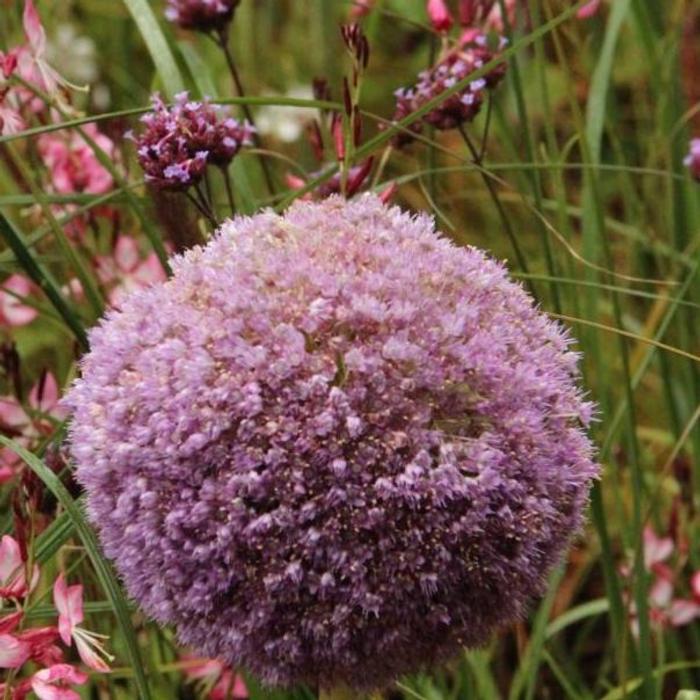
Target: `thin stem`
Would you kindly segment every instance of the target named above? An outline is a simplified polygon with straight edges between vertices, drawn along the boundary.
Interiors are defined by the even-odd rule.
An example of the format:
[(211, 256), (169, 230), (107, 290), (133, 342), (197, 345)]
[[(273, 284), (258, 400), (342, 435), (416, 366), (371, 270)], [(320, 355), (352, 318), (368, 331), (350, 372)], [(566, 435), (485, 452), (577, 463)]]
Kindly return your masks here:
[[(245, 97), (245, 91), (232, 53), (228, 44), (228, 35), (226, 31), (220, 31), (216, 33), (216, 42), (220, 47), (223, 52), (233, 81), (238, 95), (241, 98)], [(275, 193), (272, 179), (265, 156), (260, 155), (259, 159), (268, 191), (272, 197)], [(250, 124), (255, 128), (255, 122), (252, 112), (247, 104), (243, 104), (242, 107), (245, 117)], [(256, 147), (261, 148), (262, 146), (257, 130), (253, 133), (253, 139)]]
[(233, 191), (231, 179), (228, 168), (222, 166), (221, 170), (224, 181), (231, 213), (231, 216), (235, 215), (236, 211), (235, 201)]
[(211, 223), (216, 227), (219, 223), (213, 218), (211, 214), (198, 198), (189, 191), (185, 193), (187, 197), (200, 213)]
[[(472, 142), (463, 125), (459, 125), (458, 129), (472, 156), (473, 162), (478, 168), (484, 182), (495, 205), (504, 228), (512, 246), (518, 263), (522, 270), (527, 273), (528, 269), (527, 263), (518, 243), (517, 238), (510, 222), (496, 191), (495, 187), (487, 173), (483, 171), (480, 154)], [(528, 281), (526, 284), (530, 292), (536, 297), (533, 285)]]
[(479, 162), (481, 163), (485, 158), (491, 122), (493, 106), (493, 98), (490, 90), (488, 94), (486, 117), (482, 139), (481, 148), (479, 152)]
[(209, 171), (205, 170), (203, 179), (206, 197), (207, 202), (210, 210), (215, 217), (217, 213), (216, 211), (215, 200), (212, 193), (211, 182), (210, 183)]

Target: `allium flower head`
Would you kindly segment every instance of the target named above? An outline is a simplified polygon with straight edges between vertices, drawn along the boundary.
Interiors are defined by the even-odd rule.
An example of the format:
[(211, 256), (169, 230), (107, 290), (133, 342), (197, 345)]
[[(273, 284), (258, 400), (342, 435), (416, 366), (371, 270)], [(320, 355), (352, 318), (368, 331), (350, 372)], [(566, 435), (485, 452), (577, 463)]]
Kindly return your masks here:
[(146, 180), (163, 189), (174, 190), (186, 190), (200, 180), (208, 164), (224, 167), (228, 165), (241, 148), (252, 143), (253, 127), (247, 122), (242, 123), (228, 116), (223, 108), (212, 104), (208, 101), (190, 101), (187, 92), (177, 94), (173, 106), (167, 106), (157, 94), (153, 98), (153, 111), (143, 116), (141, 120), (145, 127), (142, 133), (132, 138), (136, 141), (139, 162), (145, 173)]
[(689, 153), (684, 160), (684, 164), (688, 167), (691, 175), (695, 180), (700, 181), (700, 138), (696, 138), (691, 140)]
[[(397, 99), (394, 121), (399, 121), (416, 111), (424, 105), (458, 83), (493, 59), (495, 55), (488, 46), (487, 38), (482, 34), (474, 31), (468, 33), (458, 49), (453, 50), (434, 67), (419, 74), (419, 79), (415, 87), (398, 89), (395, 93)], [(440, 105), (425, 115), (421, 120), (440, 130), (447, 130), (455, 128), (474, 119), (480, 110), (486, 89), (495, 87), (505, 75), (505, 64), (500, 64), (486, 75), (471, 82), (462, 90), (445, 99)], [(401, 146), (412, 139), (404, 131), (395, 138), (396, 145)], [(414, 122), (409, 128), (418, 134), (421, 129), (421, 122)]]
[(278, 685), (305, 681), (327, 687), (341, 682), (357, 688), (382, 685), (405, 673), (485, 642), (494, 630), (522, 615), (580, 524), (590, 482), (597, 472), (583, 428), (593, 411), (576, 386), (577, 359), (566, 331), (539, 311), (520, 286), (508, 280), (504, 267), (473, 248), (458, 248), (436, 233), (430, 217), (409, 215), (368, 194), (348, 202), (335, 195), (321, 202), (297, 202), (283, 217), (270, 212), (226, 222), (211, 242), (173, 259), (174, 276), (164, 284), (136, 292), (91, 332), (91, 349), (67, 401), (74, 412), (70, 445), (105, 552), (115, 561), (130, 594), (158, 621), (175, 625), (181, 642)]
[(166, 18), (184, 29), (191, 29), (205, 32), (225, 30), (230, 22), (240, 0), (167, 0), (167, 6), (165, 12)]

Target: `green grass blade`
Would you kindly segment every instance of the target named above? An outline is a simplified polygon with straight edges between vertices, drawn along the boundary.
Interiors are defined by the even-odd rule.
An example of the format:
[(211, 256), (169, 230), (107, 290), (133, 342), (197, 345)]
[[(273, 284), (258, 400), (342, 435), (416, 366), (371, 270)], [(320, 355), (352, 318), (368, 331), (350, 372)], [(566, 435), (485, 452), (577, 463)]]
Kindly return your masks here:
[(184, 82), (169, 45), (148, 0), (123, 0), (138, 27), (149, 51), (168, 98), (172, 97), (185, 89)]
[(50, 560), (53, 556), (60, 548), (74, 533), (75, 527), (72, 519), (69, 513), (64, 511), (51, 522), (50, 526), (39, 535), (36, 540), (34, 553), (37, 563), (42, 564)]

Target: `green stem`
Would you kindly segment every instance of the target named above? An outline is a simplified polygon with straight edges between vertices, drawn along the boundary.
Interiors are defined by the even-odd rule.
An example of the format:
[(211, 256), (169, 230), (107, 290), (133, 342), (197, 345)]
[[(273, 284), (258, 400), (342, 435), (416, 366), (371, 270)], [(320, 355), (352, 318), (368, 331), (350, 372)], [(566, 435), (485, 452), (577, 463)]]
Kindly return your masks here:
[[(224, 55), (234, 84), (239, 97), (244, 98), (245, 93), (241, 78), (228, 43), (228, 37), (226, 32), (219, 32), (216, 36), (216, 42), (221, 48)], [(272, 178), (265, 157), (261, 154), (259, 159), (268, 191), (272, 197), (275, 193)], [(249, 105), (244, 103), (242, 107), (245, 117), (250, 124), (255, 128), (255, 122), (251, 111)], [(256, 130), (252, 137), (257, 148), (262, 148), (258, 132)]]

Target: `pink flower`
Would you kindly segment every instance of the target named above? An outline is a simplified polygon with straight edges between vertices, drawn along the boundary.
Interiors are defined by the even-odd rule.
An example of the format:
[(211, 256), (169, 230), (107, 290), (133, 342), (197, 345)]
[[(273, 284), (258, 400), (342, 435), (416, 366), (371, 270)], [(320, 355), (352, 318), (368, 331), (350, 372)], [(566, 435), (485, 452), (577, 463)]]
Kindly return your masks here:
[(20, 610), (0, 618), (0, 634), (5, 634), (13, 632), (23, 617), (23, 611)]
[(106, 652), (99, 640), (108, 638), (98, 633), (90, 632), (78, 626), (84, 620), (83, 607), (83, 586), (79, 584), (68, 587), (62, 572), (55, 582), (53, 590), (54, 603), (59, 613), (58, 628), (61, 639), (68, 646), (72, 645), (70, 640), (74, 640), (80, 657), (87, 666), (99, 672), (105, 672), (110, 669), (105, 660), (112, 661), (113, 657)]
[[(60, 194), (78, 193), (103, 194), (113, 187), (113, 177), (98, 161), (93, 150), (79, 133), (71, 131), (67, 133), (43, 135), (39, 140), (39, 151), (50, 173), (53, 190)], [(110, 138), (99, 132), (95, 124), (87, 124), (84, 129), (88, 136), (113, 160), (116, 154), (115, 144)]]
[[(499, 2), (494, 2), (489, 12), (484, 21), (484, 31), (494, 31), (499, 33), (503, 33), (505, 28), (505, 23)], [(512, 26), (516, 19), (516, 14), (517, 0), (505, 0), (504, 4), (507, 15), (508, 23)]]
[(672, 554), (674, 550), (674, 545), (672, 537), (659, 537), (652, 528), (647, 526), (644, 530), (643, 538), (644, 561), (646, 569), (651, 570), (658, 564), (668, 559)]
[(694, 598), (700, 603), (700, 569), (692, 575), (690, 583), (691, 590)]
[(98, 274), (103, 284), (111, 287), (108, 297), (112, 306), (118, 308), (126, 296), (133, 291), (165, 280), (166, 276), (161, 264), (155, 253), (150, 253), (146, 258), (142, 258), (136, 241), (132, 236), (122, 235), (118, 239), (112, 255), (97, 257)]
[[(644, 562), (646, 570), (652, 574), (652, 580), (648, 591), (649, 617), (656, 628), (685, 626), (700, 616), (700, 601), (694, 599), (674, 598), (676, 582), (676, 574), (665, 562), (673, 555), (675, 547), (673, 539), (667, 536), (661, 537), (650, 527), (645, 527), (643, 534)], [(630, 602), (630, 626), (634, 635), (638, 637), (639, 631), (636, 604)], [(696, 586), (700, 588), (700, 572), (696, 572), (691, 579), (691, 589), (695, 598)], [(628, 578), (631, 574), (631, 568), (625, 565), (622, 569), (622, 575)]]
[(80, 700), (79, 694), (67, 686), (70, 684), (82, 685), (88, 680), (88, 676), (72, 666), (67, 664), (57, 664), (38, 672), (31, 678), (31, 687), (40, 700)]
[(427, 0), (426, 10), (433, 27), (437, 31), (442, 32), (446, 32), (450, 30), (453, 24), (453, 20), (449, 10), (446, 5), (444, 0)]
[[(15, 396), (0, 397), (0, 431), (12, 437), (23, 446), (29, 448), (39, 439), (51, 434), (54, 428), (54, 420), (63, 420), (68, 412), (58, 404), (59, 392), (58, 385), (52, 372), (45, 372), (30, 391), (27, 403), (28, 413)], [(1, 448), (0, 453), (0, 484), (12, 478), (22, 461), (10, 448)]]
[(599, 9), (601, 4), (601, 0), (592, 0), (580, 8), (576, 14), (577, 18), (582, 19), (586, 19), (591, 17), (595, 15)]
[[(54, 69), (48, 63), (46, 59), (46, 35), (33, 0), (25, 0), (25, 4), (23, 16), (23, 26), (27, 41), (26, 45), (17, 50), (17, 73), (25, 80), (38, 88), (66, 107), (61, 88), (75, 88)], [(44, 106), (39, 99), (34, 106), (36, 112)]]
[(236, 674), (219, 660), (211, 659), (202, 659), (187, 657), (188, 663), (185, 670), (185, 675), (192, 680), (200, 682), (202, 692), (207, 693), (206, 698), (210, 700), (243, 700), (248, 698), (248, 692), (242, 677)]
[(667, 612), (667, 621), (670, 626), (675, 627), (685, 626), (700, 616), (700, 604), (691, 599), (676, 599), (671, 602)]
[(0, 668), (11, 669), (16, 669), (21, 667), (31, 656), (31, 647), (29, 643), (11, 634), (0, 634)]
[(38, 315), (37, 309), (24, 305), (18, 297), (28, 297), (32, 290), (32, 285), (29, 279), (19, 274), (13, 274), (4, 281), (0, 293), (0, 324), (12, 327), (23, 326), (33, 321)]
[(39, 567), (35, 563), (30, 583), (26, 578), (25, 563), (22, 557), (19, 543), (12, 537), (5, 534), (0, 541), (0, 599), (22, 599), (37, 585), (39, 574)]
[(363, 16), (368, 15), (372, 10), (376, 0), (354, 0), (353, 4), (350, 11), (350, 15), (351, 19), (358, 19)]
[[(72, 111), (70, 107), (65, 101), (63, 92), (64, 88), (80, 89), (72, 85), (55, 71), (46, 61), (46, 35), (35, 7), (33, 0), (25, 0), (23, 23), (26, 43), (5, 53), (0, 52), (0, 69), (5, 80), (14, 74), (40, 91), (45, 93), (65, 110)], [(23, 85), (5, 86), (0, 82), (0, 134), (5, 135), (17, 133), (25, 128), (25, 120), (23, 114), (27, 109), (33, 112), (42, 112), (47, 106), (42, 98), (37, 97), (33, 91)]]
[(59, 638), (59, 633), (56, 627), (44, 627), (40, 628), (31, 628), (22, 632), (17, 635), (20, 640), (30, 645), (31, 651), (31, 659), (44, 666), (49, 666), (59, 663), (63, 660), (63, 653), (59, 647), (54, 644)]

